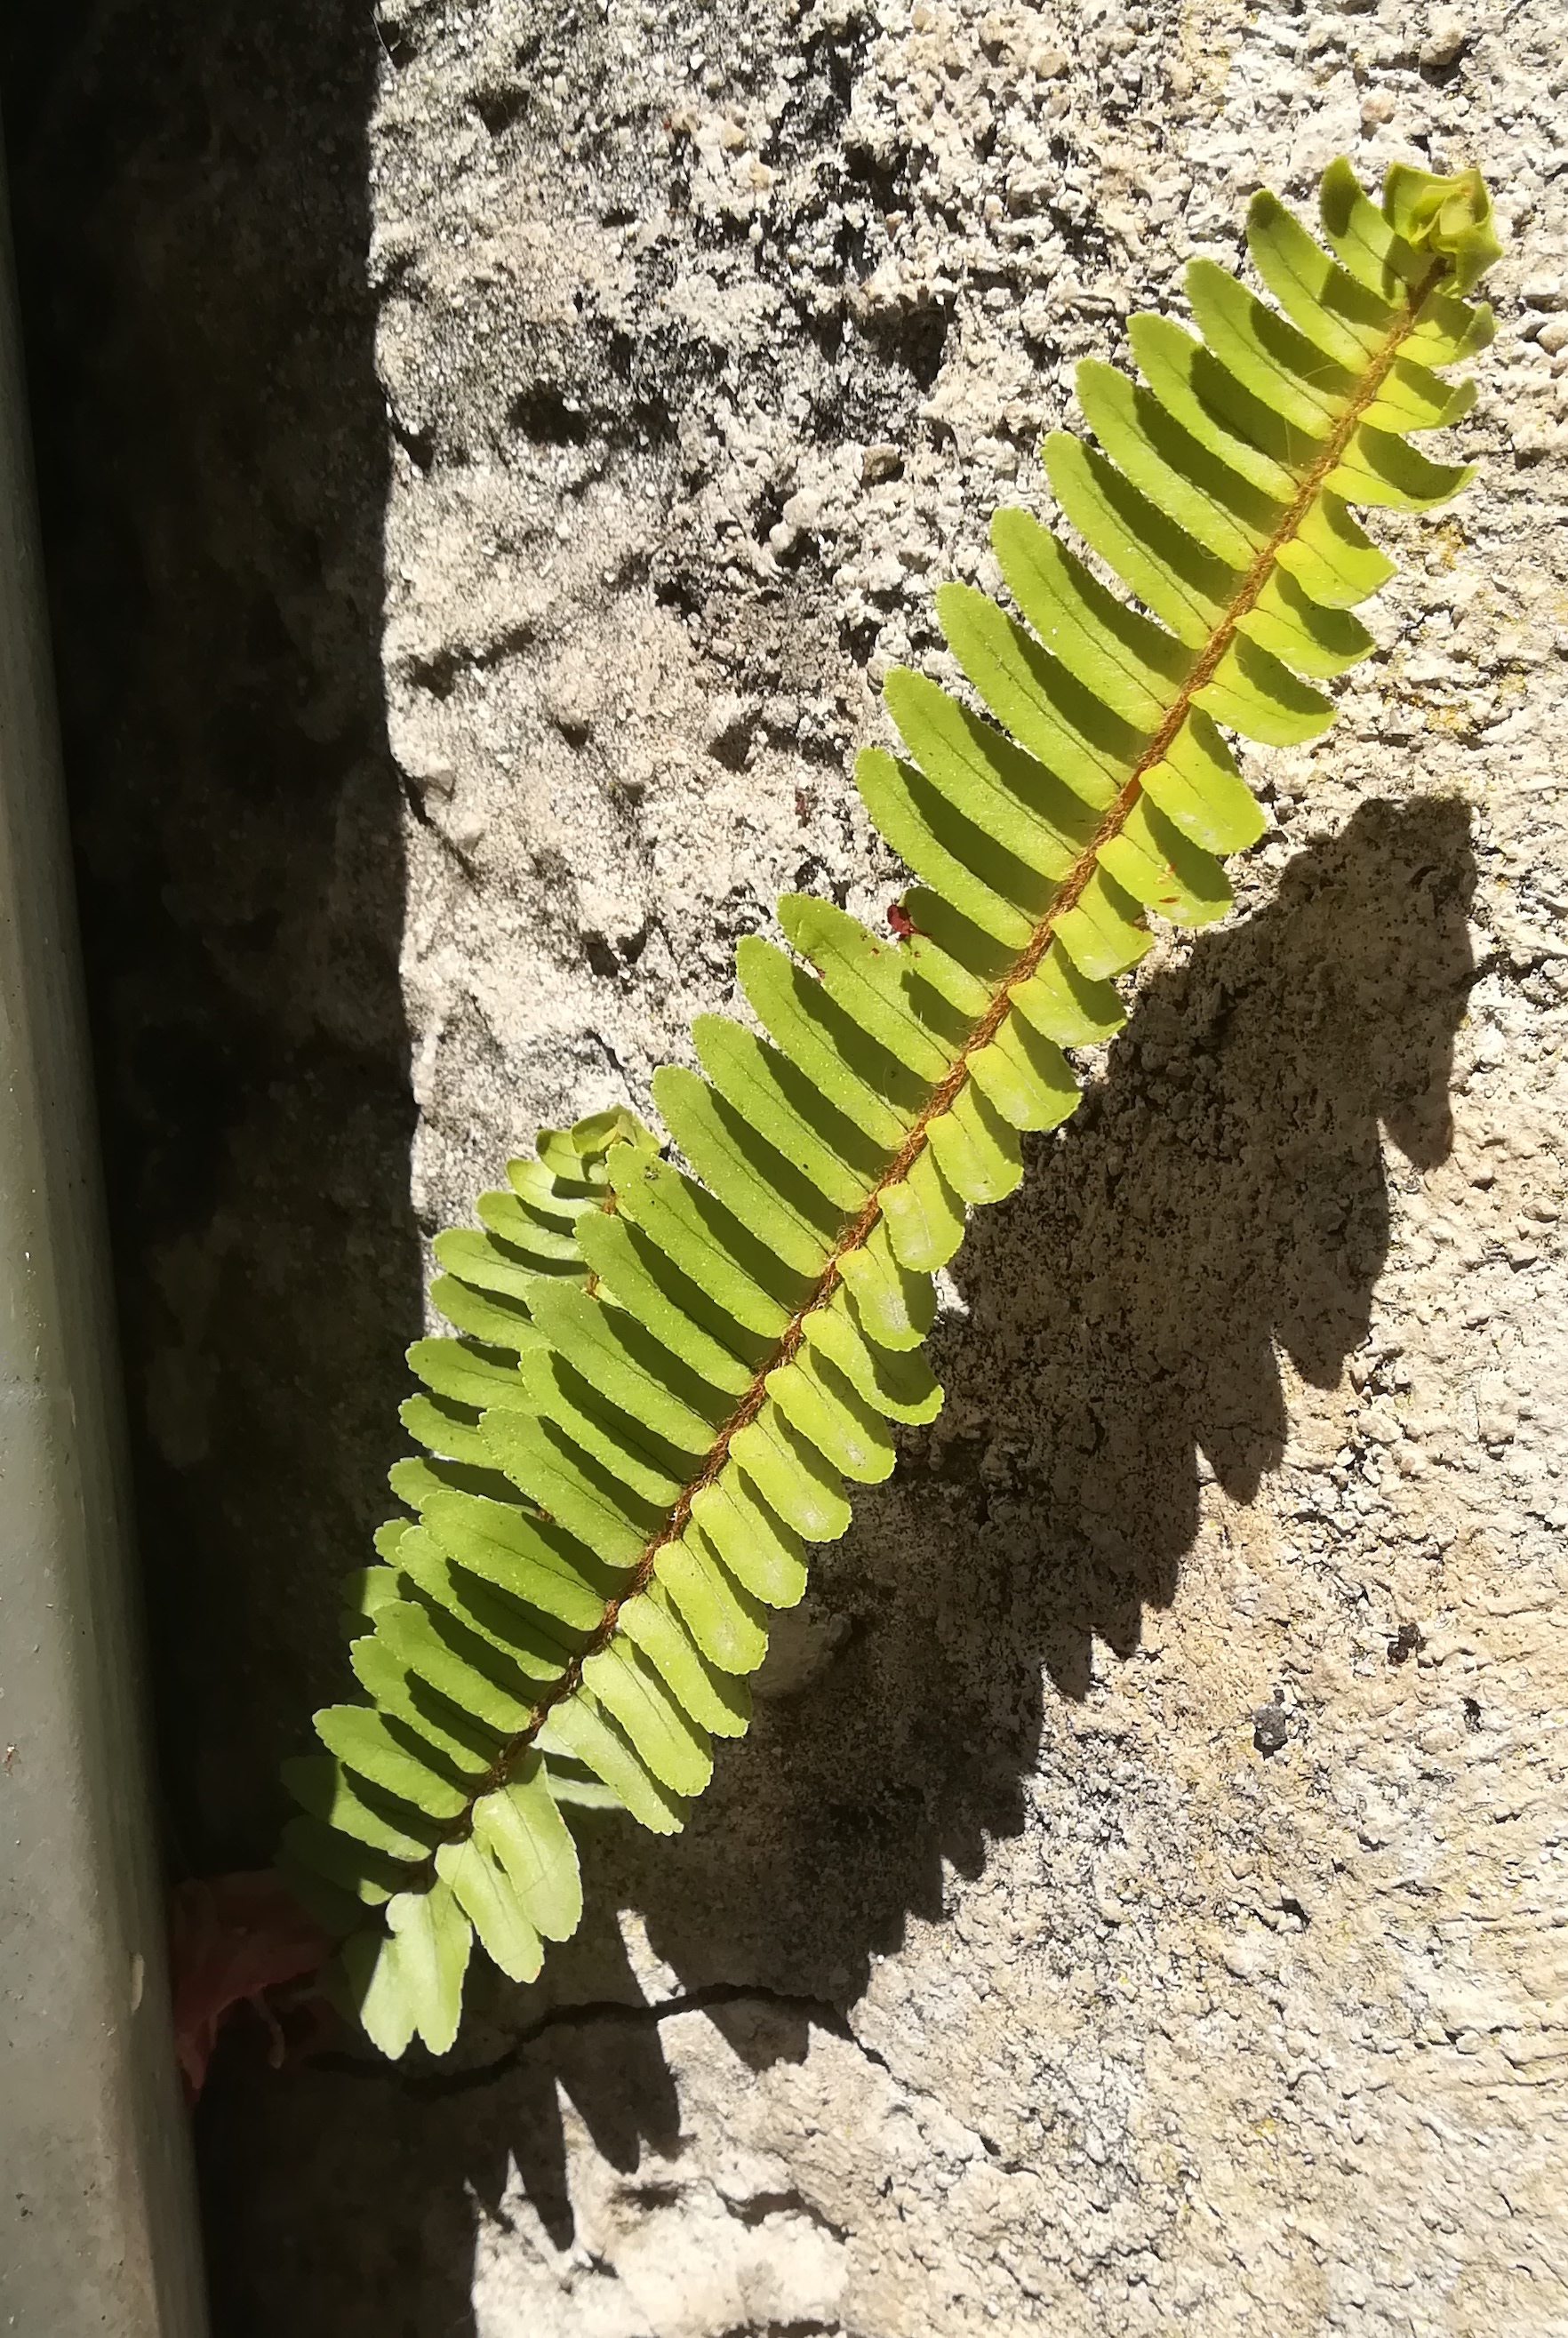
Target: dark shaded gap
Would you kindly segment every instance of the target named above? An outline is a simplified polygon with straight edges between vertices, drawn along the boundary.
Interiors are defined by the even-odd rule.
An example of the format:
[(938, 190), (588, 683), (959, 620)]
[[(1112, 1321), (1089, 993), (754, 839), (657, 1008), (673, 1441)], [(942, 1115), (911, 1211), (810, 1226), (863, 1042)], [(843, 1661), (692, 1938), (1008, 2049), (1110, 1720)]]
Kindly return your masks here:
[[(337, 1586), (380, 1517), (421, 1291), (407, 1179), (414, 1116), (397, 973), (405, 891), (398, 785), (387, 742), (379, 647), (388, 448), (368, 280), (368, 130), (379, 51), (371, 11), (321, 0), (60, 0), (5, 12), (0, 71), (132, 1434), (168, 1853), (175, 1874), (264, 1864), (282, 1811), (277, 1760), (303, 1743), (311, 1708), (340, 1687)], [(218, 2074), (199, 2127), (217, 2331), (240, 2338), (311, 2324), (307, 2296), (272, 2320), (247, 2198), (260, 2180), (241, 2134), (250, 2107)], [(456, 2329), (466, 2311), (466, 2272), (453, 2259), (417, 2327)], [(348, 2256), (377, 2254), (345, 2205), (338, 2240)], [(286, 2285), (299, 2261), (284, 2237), (270, 2278)], [(376, 2114), (349, 2108), (341, 2146)]]

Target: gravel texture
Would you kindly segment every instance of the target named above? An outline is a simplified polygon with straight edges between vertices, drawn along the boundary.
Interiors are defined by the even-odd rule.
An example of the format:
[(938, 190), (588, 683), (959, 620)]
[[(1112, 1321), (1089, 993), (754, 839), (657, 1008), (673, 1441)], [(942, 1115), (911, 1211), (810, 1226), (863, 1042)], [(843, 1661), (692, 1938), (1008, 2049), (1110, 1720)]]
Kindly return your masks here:
[(537, 1125), (645, 1093), (784, 886), (830, 891), (875, 921), (897, 886), (845, 776), (889, 662), (941, 666), (928, 594), (947, 575), (993, 581), (984, 523), (1000, 499), (1045, 506), (1033, 446), (1072, 413), (1073, 360), (1116, 351), (1128, 309), (1171, 301), (1191, 251), (1231, 258), (1256, 184), (1301, 202), (1331, 155), (1482, 164), (1510, 229), (1478, 407), (1455, 436), (1481, 475), (1451, 512), (1378, 527), (1403, 564), (1326, 742), (1248, 760), (1272, 817), (1225, 928), (1157, 949), (1083, 1111), (955, 1262), (936, 1342), (948, 1400), (778, 1634), (757, 1722), (674, 1846), (606, 1832), (590, 1853), (592, 1920), (533, 1994), (485, 1984), (451, 2064), (266, 2066), (261, 2032), (236, 2031), (201, 2116), (220, 2330), (250, 2338), (953, 2338), (976, 2332), (1547, 2335), (1568, 2331), (1564, 1564), (1563, 731), (1568, 725), (1568, 18), (1556, 0), (1482, 9), (898, 5), (384, 5), (373, 26), (321, 0), (121, 0), (7, 33), (9, 121), (110, 1146), (174, 1854), (195, 1869), (264, 1857), (278, 1807), (272, 1764), (340, 1678), (334, 1588), (378, 1518), (426, 1238)]

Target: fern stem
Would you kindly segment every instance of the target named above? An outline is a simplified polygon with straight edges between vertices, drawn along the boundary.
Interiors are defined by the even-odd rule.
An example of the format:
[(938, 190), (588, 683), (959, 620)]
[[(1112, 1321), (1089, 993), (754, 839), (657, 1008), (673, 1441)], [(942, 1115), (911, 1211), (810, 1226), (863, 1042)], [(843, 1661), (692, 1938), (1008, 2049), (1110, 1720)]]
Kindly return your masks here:
[[(828, 1260), (810, 1298), (795, 1314), (673, 1506), (664, 1525), (644, 1547), (623, 1590), (609, 1602), (591, 1636), (475, 1789), (473, 1801), (505, 1783), (556, 1706), (580, 1687), (584, 1664), (610, 1642), (626, 1602), (646, 1591), (653, 1577), (659, 1553), (684, 1532), (695, 1497), (719, 1476), (734, 1438), (756, 1418), (766, 1398), (768, 1376), (793, 1359), (804, 1340), (807, 1319), (829, 1301), (842, 1279), (841, 1261), (866, 1243), (881, 1213), (883, 1193), (905, 1180), (927, 1141), (930, 1124), (951, 1107), (970, 1075), (970, 1059), (994, 1040), (1012, 1007), (1012, 993), (1035, 973), (1051, 945), (1057, 922), (1078, 901), (1105, 845), (1119, 833), (1143, 790), (1143, 776), (1165, 758), (1205, 684), (1212, 678), (1243, 619), (1268, 584), (1280, 554), (1311, 510), (1391, 369), (1428, 293), (1446, 272), (1441, 260), (1409, 295), (1404, 311), (1369, 362), (1356, 394), (1269, 541), (1261, 547), (1175, 698), (1096, 831), (1064, 879), (1054, 900), (926, 1103), (898, 1151)], [(467, 1812), (450, 1829), (455, 1836), (468, 1831)]]

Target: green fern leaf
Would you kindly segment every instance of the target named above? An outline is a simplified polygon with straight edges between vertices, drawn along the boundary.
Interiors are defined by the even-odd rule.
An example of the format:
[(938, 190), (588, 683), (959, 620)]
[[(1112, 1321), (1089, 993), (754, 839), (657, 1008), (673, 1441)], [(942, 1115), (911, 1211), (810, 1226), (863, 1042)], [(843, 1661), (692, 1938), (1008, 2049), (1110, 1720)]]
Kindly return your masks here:
[(1205, 259), (1185, 279), (1194, 331), (1163, 317), (1132, 319), (1133, 378), (1094, 360), (1079, 368), (1079, 403), (1095, 443), (1054, 433), (1042, 457), (1077, 549), (1018, 509), (996, 514), (991, 536), (1014, 610), (957, 584), (936, 593), (936, 617), (983, 712), (912, 673), (889, 675), (885, 702), (906, 754), (866, 749), (854, 774), (867, 811), (915, 877), (886, 939), (825, 901), (786, 896), (778, 911), (788, 948), (743, 940), (736, 971), (758, 1026), (705, 1015), (692, 1031), (700, 1070), (662, 1068), (652, 1095), (685, 1169), (624, 1111), (549, 1132), (478, 1205), (479, 1226), (438, 1236), (433, 1298), (455, 1335), (416, 1341), (405, 1423), (426, 1452), (391, 1473), (410, 1512), (377, 1537), (378, 1561), (348, 1584), (351, 1666), (369, 1700), (317, 1716), (325, 1755), (293, 1763), (282, 1866), (345, 1939), (341, 1978), (370, 2036), (388, 2053), (452, 2042), (472, 1940), (520, 1982), (579, 1921), (583, 1897), (568, 1811), (619, 1809), (655, 1832), (674, 1832), (711, 1773), (713, 1740), (743, 1732), (772, 1610), (800, 1598), (808, 1545), (844, 1533), (851, 1484), (879, 1482), (896, 1466), (896, 1427), (934, 1419), (942, 1395), (920, 1350), (969, 1207), (1004, 1198), (1023, 1176), (1022, 1133), (1058, 1125), (1079, 1095), (1067, 1050), (1103, 1040), (1125, 1020), (1115, 983), (1152, 946), (1151, 915), (1191, 928), (1223, 915), (1232, 896), (1221, 862), (1264, 828), (1221, 731), (1279, 745), (1317, 736), (1334, 712), (1321, 688), (1373, 645), (1352, 610), (1393, 573), (1347, 506), (1428, 509), (1469, 476), (1408, 442), (1464, 415), (1475, 393), (1434, 371), (1487, 346), (1491, 313), (1465, 298), (1497, 251), (1483, 182), (1393, 169), (1378, 209), (1340, 161), (1320, 186), (1322, 243), (1267, 192), (1251, 202), (1246, 239), (1266, 300)]

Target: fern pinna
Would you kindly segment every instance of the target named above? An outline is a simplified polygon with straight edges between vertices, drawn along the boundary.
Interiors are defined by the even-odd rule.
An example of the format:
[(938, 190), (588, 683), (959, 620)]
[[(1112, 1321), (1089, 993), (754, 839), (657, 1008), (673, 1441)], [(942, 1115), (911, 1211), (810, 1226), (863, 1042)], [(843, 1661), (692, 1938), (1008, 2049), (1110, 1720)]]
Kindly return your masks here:
[(983, 713), (911, 671), (889, 675), (885, 702), (908, 755), (866, 750), (854, 775), (872, 819), (915, 875), (887, 939), (815, 897), (779, 901), (786, 951), (753, 937), (739, 948), (738, 979), (761, 1031), (711, 1015), (694, 1025), (696, 1071), (663, 1067), (652, 1095), (685, 1170), (626, 1112), (547, 1133), (478, 1208), (484, 1229), (441, 1234), (433, 1298), (456, 1335), (417, 1341), (408, 1359), (425, 1388), (402, 1416), (428, 1457), (398, 1463), (391, 1484), (411, 1515), (381, 1529), (378, 1563), (354, 1580), (351, 1663), (367, 1698), (317, 1715), (325, 1754), (292, 1763), (284, 1871), (342, 1940), (342, 1980), (371, 2038), (387, 2052), (452, 2044), (473, 1937), (519, 1982), (579, 1920), (582, 1893), (568, 1812), (606, 1804), (668, 1833), (711, 1773), (711, 1739), (743, 1732), (769, 1609), (799, 1598), (808, 1544), (840, 1537), (851, 1517), (845, 1484), (880, 1481), (895, 1466), (894, 1426), (930, 1420), (942, 1397), (920, 1350), (934, 1316), (933, 1276), (961, 1243), (967, 1207), (1011, 1194), (1022, 1175), (1021, 1133), (1061, 1123), (1079, 1096), (1067, 1050), (1105, 1038), (1125, 1017), (1114, 984), (1151, 947), (1148, 913), (1189, 927), (1220, 917), (1232, 897), (1218, 857), (1252, 843), (1264, 826), (1221, 731), (1279, 745), (1319, 733), (1333, 711), (1317, 687), (1373, 646), (1351, 609), (1393, 573), (1348, 506), (1427, 509), (1455, 494), (1467, 474), (1415, 450), (1406, 434), (1456, 419), (1474, 396), (1436, 375), (1492, 339), (1491, 311), (1465, 299), (1496, 252), (1483, 182), (1394, 167), (1377, 209), (1339, 160), (1319, 189), (1324, 248), (1269, 193), (1252, 201), (1247, 242), (1272, 307), (1205, 258), (1186, 272), (1194, 332), (1161, 315), (1131, 320), (1134, 378), (1096, 361), (1079, 367), (1078, 398), (1098, 447), (1055, 433), (1043, 460), (1065, 519), (1140, 606), (1024, 510), (998, 512), (991, 536), (1015, 613), (960, 584), (937, 593), (937, 617)]

